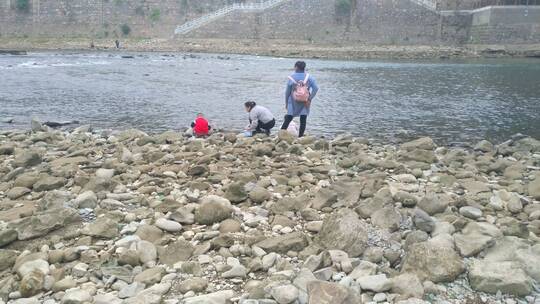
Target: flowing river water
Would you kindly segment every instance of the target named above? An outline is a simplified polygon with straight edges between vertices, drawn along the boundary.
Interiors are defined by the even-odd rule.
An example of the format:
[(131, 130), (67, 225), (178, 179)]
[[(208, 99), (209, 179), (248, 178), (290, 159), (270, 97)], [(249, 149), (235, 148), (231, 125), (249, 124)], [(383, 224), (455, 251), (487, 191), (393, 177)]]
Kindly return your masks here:
[[(150, 53), (64, 53), (42, 52), (22, 56), (0, 55), (0, 129), (29, 128), (31, 118), (35, 117), (43, 121), (65, 121), (76, 120), (83, 124), (90, 124), (97, 129), (114, 129), (137, 128), (150, 132), (186, 128), (198, 112), (204, 112), (215, 127), (238, 130), (247, 124), (247, 116), (243, 109), (243, 102), (253, 100), (272, 109), (280, 125), (284, 114), (284, 91), (287, 77), (292, 71), (293, 59), (237, 55)], [(517, 132), (540, 138), (540, 59), (506, 59), (419, 61), (344, 61), (307, 60), (309, 71), (316, 79), (321, 89), (314, 102), (308, 122), (308, 134), (331, 136), (346, 132), (365, 137), (383, 140), (394, 140), (401, 137), (430, 136), (444, 143), (471, 143), (484, 138), (499, 142), (505, 140)]]

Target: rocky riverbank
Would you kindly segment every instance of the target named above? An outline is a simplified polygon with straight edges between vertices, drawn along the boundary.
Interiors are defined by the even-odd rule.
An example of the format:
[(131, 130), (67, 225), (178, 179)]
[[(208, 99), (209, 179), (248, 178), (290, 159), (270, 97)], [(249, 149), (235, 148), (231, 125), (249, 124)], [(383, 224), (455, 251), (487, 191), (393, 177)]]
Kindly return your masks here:
[(2, 131), (0, 137), (0, 303), (203, 303), (207, 304), (372, 303), (540, 303), (536, 282), (540, 279), (540, 140), (518, 136), (497, 146), (483, 140), (472, 150), (436, 146), (429, 137), (397, 145), (384, 145), (344, 135), (331, 140), (308, 137), (297, 140), (284, 132), (275, 137), (238, 138), (235, 134), (217, 133), (206, 139), (190, 139), (172, 131), (152, 136), (136, 130), (94, 133), (87, 125), (70, 132), (54, 131), (35, 122), (31, 131)]
[[(325, 45), (313, 44), (308, 41), (256, 40), (200, 39), (121, 39), (121, 51), (154, 52), (193, 52), (254, 55), (299, 58), (316, 58), (353, 60), (358, 59), (437, 59), (460, 58), (485, 58), (540, 57), (540, 45), (472, 45), (458, 46), (398, 45), (367, 45), (359, 44)], [(16, 51), (46, 51), (51, 50), (74, 51), (87, 51), (91, 50), (100, 51), (118, 51), (114, 45), (114, 39), (100, 39), (66, 38), (62, 39), (54, 38), (0, 38), (0, 49)]]

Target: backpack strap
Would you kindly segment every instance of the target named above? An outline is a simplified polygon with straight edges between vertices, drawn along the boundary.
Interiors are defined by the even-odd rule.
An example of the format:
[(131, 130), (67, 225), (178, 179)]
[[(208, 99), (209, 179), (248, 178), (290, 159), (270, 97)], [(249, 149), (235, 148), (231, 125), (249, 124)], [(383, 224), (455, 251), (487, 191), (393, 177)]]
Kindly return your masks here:
[(288, 76), (289, 79), (295, 84), (299, 83), (291, 76)]
[(310, 75), (307, 73), (306, 72), (306, 76), (303, 82), (304, 82), (304, 83), (306, 86), (309, 79)]

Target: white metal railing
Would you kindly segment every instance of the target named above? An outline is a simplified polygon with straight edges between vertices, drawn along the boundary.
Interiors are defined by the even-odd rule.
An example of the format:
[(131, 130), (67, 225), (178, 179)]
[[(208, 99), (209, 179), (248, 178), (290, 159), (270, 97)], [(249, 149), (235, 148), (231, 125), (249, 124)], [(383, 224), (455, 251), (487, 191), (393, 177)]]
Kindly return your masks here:
[(411, 1), (432, 11), (437, 11), (438, 9), (437, 1), (435, 0), (411, 0)]
[(269, 0), (264, 2), (258, 3), (251, 3), (247, 4), (241, 3), (236, 3), (229, 5), (211, 13), (202, 16), (198, 18), (191, 21), (185, 23), (179, 26), (175, 30), (175, 34), (178, 35), (185, 34), (191, 31), (226, 15), (234, 11), (262, 11), (276, 6), (290, 0)]

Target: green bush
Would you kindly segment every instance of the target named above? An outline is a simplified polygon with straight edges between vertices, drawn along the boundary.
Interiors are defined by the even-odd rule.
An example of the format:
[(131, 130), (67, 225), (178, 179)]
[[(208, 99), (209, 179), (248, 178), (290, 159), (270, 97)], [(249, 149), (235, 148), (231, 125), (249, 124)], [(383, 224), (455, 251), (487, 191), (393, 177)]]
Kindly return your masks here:
[(28, 12), (30, 8), (30, 1), (28, 0), (17, 0), (16, 2), (16, 6), (17, 10), (21, 11)]
[(352, 7), (351, 0), (337, 0), (336, 4), (335, 5), (336, 15), (341, 16), (346, 16), (350, 15)]
[(128, 36), (131, 32), (131, 29), (129, 25), (126, 24), (122, 24), (120, 28), (122, 33), (124, 36)]
[(160, 10), (156, 8), (153, 8), (151, 12), (149, 17), (152, 22), (156, 22), (160, 20), (161, 14)]

